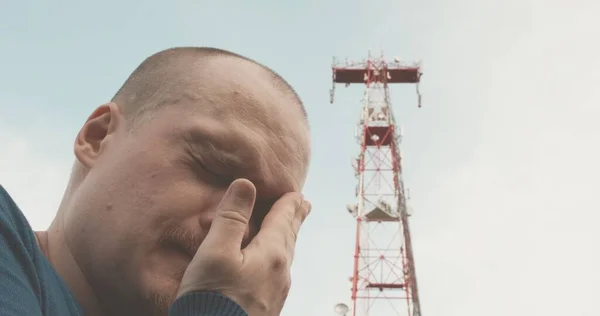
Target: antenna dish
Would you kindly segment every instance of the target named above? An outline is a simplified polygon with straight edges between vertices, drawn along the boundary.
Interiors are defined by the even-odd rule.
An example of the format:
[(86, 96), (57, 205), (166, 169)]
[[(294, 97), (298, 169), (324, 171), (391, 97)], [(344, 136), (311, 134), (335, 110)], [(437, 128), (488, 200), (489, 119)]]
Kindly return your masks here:
[(345, 316), (349, 310), (349, 308), (346, 304), (342, 303), (337, 303), (339, 304), (335, 305), (334, 310), (335, 313), (341, 316)]
[(356, 217), (356, 216), (358, 213), (358, 205), (356, 204), (348, 204), (347, 206), (347, 210), (352, 216)]

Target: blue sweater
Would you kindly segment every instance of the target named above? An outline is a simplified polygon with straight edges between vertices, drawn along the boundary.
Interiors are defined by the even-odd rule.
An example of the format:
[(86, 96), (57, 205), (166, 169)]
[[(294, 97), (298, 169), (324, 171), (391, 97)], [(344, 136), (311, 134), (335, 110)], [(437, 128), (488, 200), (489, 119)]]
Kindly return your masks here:
[[(20, 210), (4, 188), (0, 184), (0, 316), (60, 316), (83, 315), (83, 311), (66, 285), (45, 257), (38, 246), (32, 229)], [(169, 316), (247, 316), (240, 306), (230, 299), (218, 293), (200, 292), (194, 292), (183, 296), (173, 303), (169, 312)]]

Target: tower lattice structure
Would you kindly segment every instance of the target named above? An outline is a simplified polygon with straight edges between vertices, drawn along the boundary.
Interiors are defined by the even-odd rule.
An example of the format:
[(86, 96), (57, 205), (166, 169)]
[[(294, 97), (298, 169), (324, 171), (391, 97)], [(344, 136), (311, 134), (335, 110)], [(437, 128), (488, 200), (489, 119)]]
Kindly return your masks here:
[(378, 58), (372, 58), (369, 52), (369, 58), (360, 62), (339, 62), (334, 58), (332, 69), (333, 84), (330, 102), (333, 103), (336, 84), (362, 84), (366, 85), (356, 136), (361, 149), (353, 164), (358, 182), (356, 189), (357, 202), (348, 206), (348, 211), (356, 218), (356, 236), (353, 263), (353, 273), (350, 279), (352, 303), (350, 307), (352, 316), (382, 315), (398, 315), (421, 316), (421, 312), (409, 223), (409, 214), (402, 174), (402, 158), (399, 146), (401, 136), (391, 107), (389, 89), (390, 84), (415, 84), (418, 98), (418, 106), (421, 107), (421, 96), (419, 90), (419, 83), (422, 75), (420, 63), (406, 64), (397, 58), (389, 62), (384, 59), (383, 54)]

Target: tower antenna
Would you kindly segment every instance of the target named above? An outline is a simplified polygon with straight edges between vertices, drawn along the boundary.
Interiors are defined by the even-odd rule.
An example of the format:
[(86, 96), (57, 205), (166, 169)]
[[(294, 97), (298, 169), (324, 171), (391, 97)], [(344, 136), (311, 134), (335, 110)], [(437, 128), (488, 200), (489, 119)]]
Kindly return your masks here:
[[(347, 210), (356, 220), (356, 234), (351, 281), (351, 296), (352, 304), (349, 308), (352, 316), (384, 315), (398, 315), (421, 316), (421, 311), (409, 223), (409, 215), (404, 185), (402, 177), (402, 158), (399, 146), (400, 134), (390, 103), (389, 86), (393, 84), (413, 84), (417, 86), (418, 107), (421, 107), (421, 97), (418, 88), (422, 74), (420, 63), (406, 64), (396, 56), (393, 61), (387, 62), (382, 55), (376, 59), (369, 50), (368, 59), (361, 62), (337, 63), (335, 57), (332, 67), (332, 76), (333, 86), (330, 92), (330, 102), (333, 103), (336, 84), (365, 84), (364, 100), (360, 112), (358, 140), (361, 149), (354, 162), (355, 174), (357, 179), (356, 194), (357, 202), (347, 206)], [(342, 305), (338, 304), (335, 310), (347, 312)]]

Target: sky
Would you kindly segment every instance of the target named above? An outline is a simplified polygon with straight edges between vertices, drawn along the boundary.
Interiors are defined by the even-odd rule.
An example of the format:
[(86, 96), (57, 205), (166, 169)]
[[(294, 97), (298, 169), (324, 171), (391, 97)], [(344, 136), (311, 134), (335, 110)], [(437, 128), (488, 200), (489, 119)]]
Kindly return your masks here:
[(350, 163), (359, 150), (353, 137), (362, 95), (361, 87), (337, 87), (335, 104), (329, 104), (332, 57), (359, 59), (382, 48), (387, 55), (423, 61), (423, 108), (417, 109), (414, 87), (391, 88), (394, 113), (403, 127), (404, 180), (411, 193), (411, 225), (423, 315), (465, 316), (544, 315), (600, 316), (600, 305), (594, 302), (600, 295), (599, 198), (600, 180), (600, 88), (600, 41), (600, 3), (592, 0), (511, 0), (488, 2), (475, 0), (369, 1), (347, 0), (314, 1), (194, 1), (188, 0), (129, 2), (0, 0), (0, 182), (16, 200), (35, 230), (47, 228), (60, 202), (73, 161), (72, 146), (74, 137), (89, 113), (97, 106), (109, 100), (131, 71), (148, 55), (171, 46), (215, 46), (246, 55), (275, 69), (294, 86), (306, 104), (313, 134), (313, 158), (305, 192), (314, 210), (302, 229), (293, 268), (293, 286), (282, 316), (333, 315), (333, 306), (339, 302), (350, 303), (354, 225), (344, 206), (354, 201), (355, 178)]

